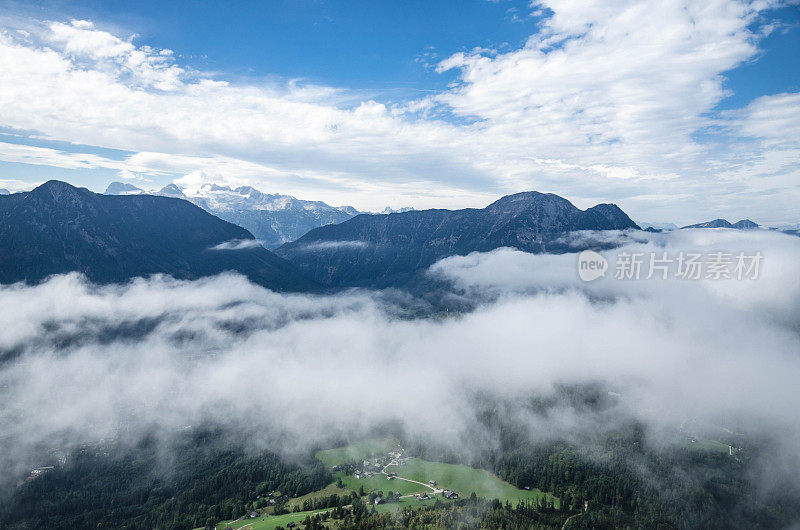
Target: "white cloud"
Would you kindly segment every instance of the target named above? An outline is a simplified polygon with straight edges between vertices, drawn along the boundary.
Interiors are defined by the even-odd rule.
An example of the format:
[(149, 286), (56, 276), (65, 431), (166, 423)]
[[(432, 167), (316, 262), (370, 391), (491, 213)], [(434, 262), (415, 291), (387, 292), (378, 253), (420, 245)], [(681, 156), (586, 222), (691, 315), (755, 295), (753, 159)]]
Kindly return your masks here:
[(761, 139), (766, 147), (800, 150), (800, 93), (786, 93), (772, 96), (763, 96), (755, 100), (739, 114), (741, 118), (738, 122), (738, 132), (743, 135)]
[[(538, 3), (554, 12), (540, 33), (531, 37), (524, 48), (493, 57), (459, 53), (440, 63), (440, 70), (460, 68), (464, 85), (435, 97), (461, 115), (483, 118), (488, 138), (501, 139), (522, 156), (550, 164), (572, 186), (570, 174), (591, 171), (577, 187), (615, 186), (610, 178), (621, 176), (640, 181), (629, 187), (630, 195), (650, 195), (656, 188), (663, 196), (703, 189), (703, 195), (728, 195), (718, 189), (714, 171), (721, 162), (692, 136), (712, 122), (707, 115), (725, 95), (723, 74), (756, 54), (756, 39), (747, 26), (767, 4), (723, 1), (701, 2), (622, 1), (593, 3), (552, 0)], [(646, 183), (650, 178), (670, 177), (671, 182)], [(527, 141), (514, 146), (508, 137), (523, 137)], [(736, 185), (749, 187), (749, 178), (739, 178)], [(700, 207), (700, 202), (682, 201), (687, 206)], [(787, 116), (787, 122), (800, 124), (798, 119)], [(520, 183), (531, 182), (526, 175)]]
[[(447, 259), (435, 267), (474, 288), (498, 288), (499, 297), (469, 313), (446, 318), (414, 319), (403, 318), (376, 293), (355, 292), (329, 296), (278, 295), (230, 274), (191, 282), (157, 277), (114, 286), (87, 285), (76, 275), (58, 276), (39, 286), (0, 286), (0, 352), (16, 352), (20, 356), (0, 365), (0, 482), (11, 478), (26, 454), (43, 444), (61, 449), (103, 438), (137, 436), (149, 428), (166, 434), (210, 419), (238, 432), (251, 432), (254, 441), (272, 449), (297, 450), (338, 435), (355, 436), (382, 422), (397, 421), (411, 434), (476, 448), (474, 438), (461, 438), (476, 423), (470, 397), (474, 391), (513, 402), (510, 410), (526, 421), (533, 438), (564, 436), (578, 440), (589, 430), (613, 427), (591, 414), (569, 409), (542, 417), (525, 411), (516, 398), (552, 391), (559, 384), (602, 383), (622, 396), (612, 416), (639, 419), (654, 433), (690, 420), (698, 425), (736, 426), (741, 432), (776, 438), (789, 465), (781, 471), (796, 477), (800, 369), (798, 330), (800, 239), (774, 233), (697, 230), (659, 236), (628, 249), (760, 249), (764, 254), (764, 277), (752, 282), (693, 282), (665, 281), (577, 284), (574, 256), (531, 255), (508, 250)], [(143, 332), (134, 339), (123, 332), (133, 328)], [(491, 441), (497, 432), (482, 432)]]
[[(570, 237), (572, 245), (578, 248), (601, 245), (620, 245), (612, 250), (600, 252), (608, 259), (610, 269), (604, 278), (590, 283), (580, 281), (577, 271), (577, 253), (536, 255), (505, 248), (491, 252), (449, 257), (431, 267), (430, 273), (451, 278), (464, 288), (491, 288), (505, 291), (554, 290), (559, 291), (575, 289), (597, 297), (662, 297), (662, 303), (689, 306), (697, 299), (714, 299), (715, 303), (731, 305), (749, 313), (756, 313), (791, 324), (791, 319), (800, 312), (800, 283), (791, 280), (800, 275), (800, 238), (771, 230), (684, 229), (662, 233), (605, 231), (601, 232), (574, 232)], [(675, 279), (662, 280), (658, 277), (646, 281), (649, 255), (653, 252), (659, 258), (666, 252), (668, 258), (675, 260), (681, 251), (707, 255), (724, 250), (734, 256), (741, 252), (750, 255), (761, 252), (763, 259), (758, 280), (748, 281), (733, 278), (710, 281), (694, 281)], [(642, 281), (615, 279), (615, 267), (619, 253), (639, 253), (643, 256)], [(676, 264), (672, 262), (670, 272), (676, 272)]]
[[(144, 173), (167, 170), (177, 177), (197, 171), (292, 195), (375, 209), (388, 202), (425, 207), (484, 206), (499, 194), (531, 189), (559, 193), (582, 204), (597, 201), (620, 203), (631, 215), (686, 223), (735, 213), (767, 222), (796, 221), (788, 200), (751, 202), (749, 194), (795, 189), (797, 153), (786, 148), (790, 131), (798, 128), (796, 93), (756, 102), (741, 114), (713, 117), (713, 109), (725, 95), (723, 73), (756, 56), (759, 33), (750, 27), (771, 2), (748, 3), (732, 0), (660, 2), (653, 0), (586, 3), (555, 0), (537, 3), (532, 9), (553, 13), (522, 48), (504, 53), (480, 50), (456, 54), (440, 62), (439, 70), (459, 68), (461, 81), (439, 94), (391, 107), (354, 92), (332, 87), (250, 82), (234, 83), (180, 66), (171, 50), (157, 50), (111, 33), (87, 21), (49, 22), (24, 39), (14, 32), (0, 34), (0, 66), (5, 74), (0, 81), (0, 126), (36, 131), (58, 140), (134, 152), (128, 163)], [(744, 138), (731, 149), (695, 139), (709, 125), (726, 126), (741, 121)], [(771, 132), (757, 123), (780, 125)], [(441, 119), (452, 115), (464, 122)]]
[(121, 39), (108, 32), (96, 29), (91, 21), (73, 20), (68, 24), (56, 22), (50, 24), (48, 37), (51, 42), (61, 46), (64, 52), (79, 59), (86, 58), (95, 60), (93, 67), (102, 69), (110, 75), (122, 79), (127, 75), (135, 85), (169, 91), (179, 88), (184, 70), (171, 62), (171, 53), (163, 53), (159, 50), (154, 50), (146, 46), (136, 47), (129, 41)]
[(22, 163), (36, 165), (44, 165), (69, 169), (88, 169), (102, 167), (107, 168), (120, 169), (124, 167), (124, 163), (93, 154), (71, 152), (49, 148), (12, 143), (0, 142), (0, 160), (8, 162)]
[(83, 20), (73, 20), (70, 24), (58, 23), (50, 24), (50, 37), (52, 41), (63, 44), (66, 52), (70, 54), (77, 54), (86, 55), (96, 58), (110, 58), (128, 55), (135, 50), (133, 44), (122, 40), (107, 32), (96, 30), (92, 22)]
[(223, 251), (252, 249), (262, 246), (256, 239), (238, 239), (236, 240), (231, 240), (220, 243), (210, 248), (210, 250)]
[(40, 182), (32, 182), (24, 181), (16, 179), (0, 179), (0, 188), (8, 189), (11, 193), (23, 191), (28, 191), (42, 183)]
[(324, 241), (316, 243), (311, 243), (298, 248), (298, 250), (305, 251), (334, 250), (339, 249), (356, 250), (365, 248), (369, 246), (369, 242), (363, 241), (348, 241)]
[[(733, 137), (734, 152), (728, 165), (718, 165), (717, 170), (722, 185), (741, 201), (749, 205), (751, 211), (796, 212), (800, 199), (800, 104), (800, 93), (786, 93), (759, 97), (743, 109), (724, 113), (727, 132)], [(791, 218), (797, 214), (790, 213), (783, 218)], [(782, 218), (776, 214), (775, 219)]]

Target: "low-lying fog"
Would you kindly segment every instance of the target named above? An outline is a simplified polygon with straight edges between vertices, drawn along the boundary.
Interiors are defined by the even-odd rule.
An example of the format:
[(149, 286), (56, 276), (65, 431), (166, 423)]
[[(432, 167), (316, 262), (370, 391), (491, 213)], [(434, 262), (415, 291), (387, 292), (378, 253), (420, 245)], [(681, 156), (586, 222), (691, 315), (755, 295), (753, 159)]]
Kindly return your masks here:
[[(614, 415), (643, 421), (654, 438), (666, 429), (688, 423), (772, 437), (779, 448), (775, 457), (786, 472), (798, 470), (800, 425), (800, 238), (764, 231), (693, 230), (664, 234), (583, 234), (574, 237), (614, 239), (625, 246), (604, 253), (611, 263), (605, 277), (587, 284), (578, 279), (576, 255), (531, 255), (508, 249), (445, 259), (431, 268), (430, 275), (453, 280), (458, 296), (484, 301), (468, 314), (409, 319), (382, 294), (360, 291), (331, 296), (279, 295), (251, 284), (242, 277), (227, 275), (192, 282), (161, 278), (141, 279), (124, 286), (92, 286), (74, 274), (56, 277), (39, 286), (12, 285), (0, 288), (0, 459), (0, 483), (18, 479), (42, 448), (68, 448), (106, 438), (133, 438), (153, 430), (167, 434), (208, 421), (251, 434), (258, 446), (288, 452), (340, 435), (353, 437), (380, 423), (398, 421), (408, 433), (455, 444), (469, 444), (462, 434), (476, 425), (470, 397), (478, 393), (510, 400), (551, 392), (560, 384), (598, 383), (619, 396)], [(653, 251), (676, 257), (680, 251), (760, 253), (764, 256), (758, 280), (614, 279), (617, 254)], [(520, 410), (518, 420), (527, 421), (533, 438), (565, 437), (578, 441), (586, 432), (609, 427), (609, 422), (565, 406), (540, 417)]]

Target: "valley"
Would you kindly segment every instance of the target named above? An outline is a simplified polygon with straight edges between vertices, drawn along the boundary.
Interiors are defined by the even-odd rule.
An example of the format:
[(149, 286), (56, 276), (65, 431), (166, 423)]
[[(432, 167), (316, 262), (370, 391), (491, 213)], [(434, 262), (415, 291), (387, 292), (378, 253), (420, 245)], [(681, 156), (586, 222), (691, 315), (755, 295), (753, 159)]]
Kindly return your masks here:
[(377, 513), (390, 513), (443, 503), (451, 503), (458, 499), (473, 496), (517, 504), (521, 502), (546, 503), (558, 508), (560, 504), (556, 497), (535, 489), (519, 489), (503, 481), (488, 471), (476, 469), (465, 465), (434, 462), (408, 456), (395, 438), (380, 438), (327, 450), (318, 451), (314, 457), (330, 468), (336, 480), (323, 489), (286, 501), (285, 508), (290, 513), (274, 514), (276, 510), (270, 507), (252, 511), (242, 518), (218, 523), (217, 530), (248, 528), (255, 530), (272, 530), (278, 526), (286, 527), (292, 523), (297, 525), (309, 518), (320, 516), (324, 522), (335, 513), (336, 508), (306, 509), (316, 501), (336, 495), (343, 499), (351, 499), (348, 505), (342, 502), (343, 510), (352, 510), (355, 499)]
[(456, 1), (316, 0), (5, 0), (0, 9), (0, 530), (800, 530), (800, 0), (460, 0)]

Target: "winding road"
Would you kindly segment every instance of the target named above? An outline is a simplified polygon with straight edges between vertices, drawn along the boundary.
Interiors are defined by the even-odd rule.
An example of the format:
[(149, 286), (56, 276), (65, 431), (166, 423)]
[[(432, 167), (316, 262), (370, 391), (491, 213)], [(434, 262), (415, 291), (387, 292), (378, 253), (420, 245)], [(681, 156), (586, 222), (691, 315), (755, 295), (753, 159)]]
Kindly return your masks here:
[[(434, 495), (445, 490), (442, 489), (438, 489), (433, 486), (417, 481), (398, 476), (394, 476), (394, 480), (401, 480), (414, 483), (421, 485), (430, 489)], [(388, 474), (386, 471), (387, 468), (393, 465), (399, 467), (399, 462), (396, 460), (391, 460), (387, 465), (383, 467), (381, 473), (388, 476)], [(402, 497), (409, 497), (414, 494), (410, 494)]]

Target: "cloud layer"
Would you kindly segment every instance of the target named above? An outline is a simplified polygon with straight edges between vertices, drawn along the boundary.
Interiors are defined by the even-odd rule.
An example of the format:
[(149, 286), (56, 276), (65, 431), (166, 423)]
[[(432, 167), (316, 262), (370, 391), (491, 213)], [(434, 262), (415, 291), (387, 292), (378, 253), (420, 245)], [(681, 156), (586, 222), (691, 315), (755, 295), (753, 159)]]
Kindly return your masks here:
[[(291, 453), (340, 436), (357, 436), (375, 426), (393, 421), (410, 434), (469, 447), (463, 433), (474, 432), (476, 411), (471, 402), (476, 393), (513, 402), (550, 393), (560, 385), (600, 384), (620, 396), (613, 417), (642, 420), (653, 435), (685, 423), (775, 438), (788, 470), (798, 470), (797, 432), (800, 396), (795, 387), (800, 373), (799, 287), (800, 239), (764, 232), (743, 233), (711, 230), (666, 235), (622, 247), (630, 251), (692, 249), (760, 250), (764, 255), (764, 273), (757, 281), (599, 281), (585, 285), (576, 280), (575, 255), (532, 255), (506, 250), (447, 259), (434, 266), (432, 273), (455, 279), (468, 297), (487, 301), (468, 313), (447, 318), (407, 319), (379, 293), (357, 292), (317, 297), (275, 294), (230, 275), (190, 282), (157, 277), (121, 286), (93, 287), (76, 275), (58, 276), (37, 287), (17, 285), (0, 288), (0, 349), (5, 359), (0, 367), (0, 483), (14, 479), (49, 450), (65, 451), (78, 444), (111, 438), (134, 440), (144, 432), (168, 433), (210, 422), (249, 436), (257, 446)], [(541, 417), (520, 407), (515, 412), (534, 438), (564, 437), (579, 440), (591, 430), (607, 428), (598, 418), (567, 407)], [(485, 432), (482, 439), (491, 441), (496, 433)]]
[(529, 189), (561, 193), (581, 205), (617, 201), (634, 216), (687, 223), (718, 216), (751, 217), (763, 222), (795, 222), (800, 148), (792, 131), (800, 127), (796, 93), (763, 96), (738, 111), (718, 112), (714, 109), (727, 95), (724, 73), (758, 56), (758, 42), (771, 27), (763, 16), (781, 3), (730, 0), (663, 2), (645, 0), (586, 3), (546, 0), (531, 7), (543, 22), (522, 48), (504, 53), (483, 49), (455, 54), (438, 64), (439, 71), (458, 69), (460, 79), (449, 89), (422, 99), (390, 105), (345, 88), (231, 80), (182, 66), (171, 50), (158, 50), (82, 20), (30, 22), (24, 32), (17, 32), (10, 21), (0, 37), (0, 66), (6, 74), (0, 82), (0, 126), (53, 140), (122, 151), (117, 157), (71, 152), (81, 147), (53, 148), (0, 143), (0, 160), (78, 169), (107, 168), (129, 178), (176, 179), (189, 174), (236, 185), (245, 184), (369, 210), (385, 206), (448, 207), (483, 206), (501, 194)]

